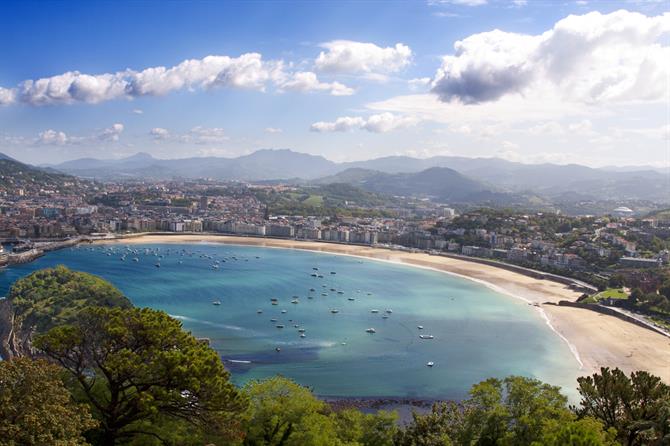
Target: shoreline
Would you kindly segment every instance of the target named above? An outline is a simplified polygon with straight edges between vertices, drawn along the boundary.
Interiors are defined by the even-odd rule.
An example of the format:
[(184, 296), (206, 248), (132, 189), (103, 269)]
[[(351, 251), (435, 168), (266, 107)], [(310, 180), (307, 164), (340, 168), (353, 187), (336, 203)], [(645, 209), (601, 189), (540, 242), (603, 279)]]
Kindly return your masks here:
[(303, 250), (369, 259), (428, 269), (477, 282), (497, 292), (523, 301), (534, 306), (547, 325), (568, 346), (580, 367), (580, 375), (594, 374), (602, 367), (617, 367), (628, 373), (637, 370), (645, 370), (660, 377), (666, 382), (670, 382), (670, 338), (615, 317), (580, 308), (557, 305), (560, 300), (575, 301), (581, 293), (572, 289), (568, 285), (545, 279), (540, 279), (491, 265), (473, 262), (462, 259), (359, 245), (349, 245), (297, 240), (230, 236), (226, 235), (192, 234), (142, 235), (95, 240), (96, 244), (207, 243)]

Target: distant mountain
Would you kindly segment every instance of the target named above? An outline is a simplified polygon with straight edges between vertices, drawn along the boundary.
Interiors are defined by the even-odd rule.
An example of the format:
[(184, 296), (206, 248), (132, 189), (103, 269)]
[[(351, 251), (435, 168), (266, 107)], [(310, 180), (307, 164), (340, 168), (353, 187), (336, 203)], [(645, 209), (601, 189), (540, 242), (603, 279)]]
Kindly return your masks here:
[(37, 191), (44, 189), (53, 189), (63, 191), (74, 191), (81, 187), (82, 182), (79, 178), (49, 169), (43, 169), (22, 163), (6, 155), (0, 153), (0, 187), (11, 194), (16, 193), (19, 189)]
[[(390, 174), (423, 172), (434, 167), (451, 169), (469, 178), (487, 184), (487, 190), (500, 192), (552, 197), (579, 196), (585, 199), (600, 200), (604, 198), (628, 200), (644, 199), (661, 203), (670, 203), (670, 174), (652, 170), (624, 169), (620, 171), (609, 169), (596, 169), (580, 165), (526, 164), (495, 158), (473, 158), (450, 156), (441, 156), (423, 159), (400, 156), (386, 157), (363, 161), (343, 163), (335, 163), (322, 157), (283, 149), (279, 150), (260, 150), (251, 154), (235, 158), (204, 157), (165, 160), (157, 159), (146, 153), (140, 153), (131, 157), (117, 160), (84, 159), (69, 161), (53, 167), (61, 171), (83, 177), (102, 179), (128, 179), (147, 178), (160, 179), (183, 178), (209, 178), (221, 180), (244, 180), (255, 181), (301, 179), (310, 180), (332, 176), (344, 171), (352, 178), (344, 182), (353, 182), (360, 173), (349, 169), (360, 169)], [(433, 190), (425, 190), (425, 195), (433, 195)]]
[[(350, 184), (371, 192), (397, 196), (421, 198), (428, 198), (438, 202), (457, 203), (508, 205), (528, 206), (535, 197), (530, 197), (520, 194), (503, 191), (479, 181), (467, 177), (452, 169), (437, 167), (433, 167), (422, 171), (413, 173), (386, 173), (373, 170), (358, 168), (350, 168), (335, 175), (316, 180), (316, 184), (328, 184), (343, 183)], [(533, 205), (543, 204), (540, 200)]]
[(131, 157), (114, 160), (102, 160), (86, 158), (69, 161), (51, 167), (70, 174), (101, 179), (138, 178), (168, 179), (175, 178), (211, 178), (221, 180), (261, 180), (299, 178), (310, 179), (334, 173), (338, 170), (338, 165), (322, 157), (292, 151), (287, 149), (275, 150), (258, 150), (251, 154), (235, 158), (207, 157), (198, 157), (179, 159), (157, 159), (146, 153), (139, 153)]

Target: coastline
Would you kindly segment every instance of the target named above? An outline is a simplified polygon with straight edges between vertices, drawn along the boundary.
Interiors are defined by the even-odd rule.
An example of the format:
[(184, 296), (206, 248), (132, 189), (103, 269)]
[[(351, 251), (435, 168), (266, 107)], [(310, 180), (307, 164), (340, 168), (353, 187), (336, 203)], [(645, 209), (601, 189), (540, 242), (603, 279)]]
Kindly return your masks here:
[(365, 258), (434, 270), (477, 282), (505, 295), (520, 299), (535, 307), (540, 315), (561, 340), (567, 343), (581, 367), (580, 374), (585, 375), (599, 371), (600, 367), (617, 367), (628, 373), (637, 370), (645, 370), (660, 377), (666, 382), (670, 382), (670, 338), (614, 317), (586, 309), (557, 305), (560, 300), (574, 301), (582, 294), (558, 282), (535, 278), (506, 269), (456, 258), (362, 246), (337, 244), (309, 241), (202, 234), (141, 235), (119, 238), (96, 240), (98, 244), (189, 243), (215, 243), (289, 249), (295, 249)]

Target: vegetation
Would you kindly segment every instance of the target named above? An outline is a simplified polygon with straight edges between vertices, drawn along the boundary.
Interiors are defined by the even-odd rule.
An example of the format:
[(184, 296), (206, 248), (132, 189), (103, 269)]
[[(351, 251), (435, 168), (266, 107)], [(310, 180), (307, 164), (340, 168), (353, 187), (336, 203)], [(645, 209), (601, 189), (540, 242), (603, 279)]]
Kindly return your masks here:
[(364, 414), (356, 410), (346, 410), (339, 412), (333, 412), (326, 403), (316, 398), (310, 390), (282, 377), (276, 377), (261, 381), (254, 381), (246, 385), (243, 391), (248, 397), (250, 402), (247, 414), (247, 427), (243, 444), (249, 446), (271, 445), (276, 446), (299, 446), (306, 445), (343, 446), (347, 445), (392, 446), (393, 436), (396, 431), (396, 414), (382, 411), (376, 414)]
[(12, 290), (21, 308), (32, 309), (63, 292), (58, 301), (79, 302), (84, 291), (73, 285), (74, 278), (82, 278), (94, 296), (86, 301), (97, 305), (85, 306), (56, 319), (58, 324), (36, 338), (35, 345), (47, 360), (23, 358), (0, 361), (0, 445), (106, 446), (119, 445), (144, 446), (181, 445), (280, 446), (434, 446), (457, 445), (484, 446), (658, 446), (670, 443), (670, 386), (646, 372), (636, 372), (628, 376), (620, 370), (603, 368), (599, 373), (578, 379), (579, 405), (571, 408), (559, 388), (530, 378), (513, 376), (502, 379), (491, 378), (473, 386), (465, 401), (436, 403), (427, 414), (414, 413), (408, 424), (399, 427), (394, 411), (366, 414), (354, 409), (336, 410), (313, 395), (309, 389), (282, 377), (250, 382), (240, 390), (233, 385), (217, 353), (184, 330), (180, 323), (161, 311), (132, 308), (116, 289), (99, 278), (59, 268), (35, 273)]
[(137, 436), (153, 437), (165, 442), (173, 440), (162, 436), (172, 432), (161, 427), (166, 423), (186, 421), (200, 432), (207, 432), (211, 426), (215, 434), (233, 437), (239, 433), (240, 423), (237, 415), (245, 409), (244, 400), (229, 381), (229, 376), (216, 352), (183, 330), (180, 323), (163, 312), (147, 309), (96, 308), (83, 309), (72, 323), (57, 327), (36, 339), (36, 345), (47, 356), (62, 366), (70, 376), (70, 385), (77, 397), (90, 405), (94, 416), (101, 424), (88, 435), (98, 445), (113, 445)]
[(83, 432), (95, 427), (97, 423), (92, 419), (87, 406), (75, 403), (60, 377), (60, 368), (43, 360), (34, 361), (26, 358), (20, 358), (9, 361), (0, 361), (0, 446), (12, 446), (16, 445), (31, 446), (53, 445), (58, 446), (78, 446), (87, 444), (82, 436)]
[(303, 186), (280, 192), (273, 190), (259, 189), (255, 191), (256, 198), (268, 206), (270, 213), (282, 215), (305, 215), (328, 216), (334, 215), (363, 217), (392, 216), (390, 212), (383, 209), (394, 204), (394, 199), (374, 193), (365, 191), (357, 187), (341, 183), (335, 183), (318, 186)]
[(73, 271), (63, 266), (39, 270), (15, 282), (11, 288), (7, 298), (11, 303), (15, 317), (22, 321), (23, 328), (34, 327), (39, 334), (55, 326), (71, 322), (81, 310), (91, 307), (112, 307), (131, 308), (131, 303), (118, 289), (108, 282), (96, 276), (86, 273)]

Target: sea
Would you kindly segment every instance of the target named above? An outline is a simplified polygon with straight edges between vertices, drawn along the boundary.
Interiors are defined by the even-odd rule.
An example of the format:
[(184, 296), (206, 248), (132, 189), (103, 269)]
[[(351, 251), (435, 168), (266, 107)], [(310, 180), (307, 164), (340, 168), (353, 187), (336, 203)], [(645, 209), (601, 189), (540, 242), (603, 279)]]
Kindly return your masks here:
[(209, 339), (210, 345), (220, 354), (236, 385), (281, 374), (311, 388), (316, 394), (324, 397), (367, 398), (463, 399), (472, 385), (487, 378), (514, 375), (532, 377), (562, 387), (565, 393), (573, 396), (580, 365), (567, 343), (554, 332), (542, 316), (539, 309), (518, 298), (497, 292), (483, 284), (441, 272), (363, 258), (298, 250), (201, 243), (180, 244), (84, 245), (48, 253), (32, 263), (12, 266), (0, 271), (0, 296), (6, 295), (14, 281), (39, 269), (61, 265), (100, 276), (117, 286), (137, 306), (163, 310), (182, 323), (196, 337)]

